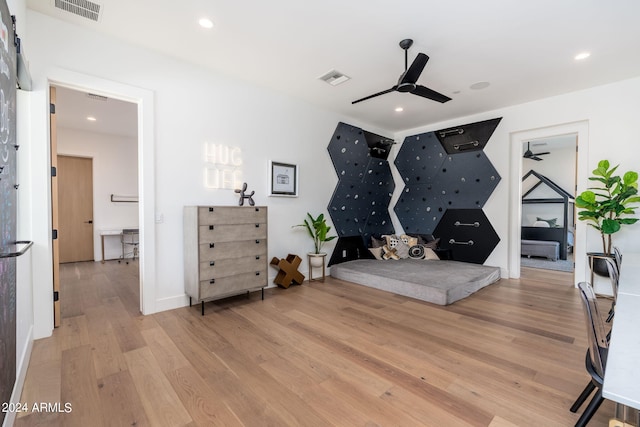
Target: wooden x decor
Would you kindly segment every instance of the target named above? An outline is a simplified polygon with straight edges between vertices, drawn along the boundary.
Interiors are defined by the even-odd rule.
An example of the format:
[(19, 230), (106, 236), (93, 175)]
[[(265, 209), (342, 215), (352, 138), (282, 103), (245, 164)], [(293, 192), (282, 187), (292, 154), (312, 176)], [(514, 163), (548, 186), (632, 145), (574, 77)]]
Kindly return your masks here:
[(298, 284), (302, 284), (305, 278), (303, 274), (298, 271), (302, 259), (296, 255), (290, 254), (284, 259), (279, 259), (275, 257), (271, 260), (270, 265), (279, 270), (274, 280), (274, 283), (284, 288), (288, 288), (293, 283)]

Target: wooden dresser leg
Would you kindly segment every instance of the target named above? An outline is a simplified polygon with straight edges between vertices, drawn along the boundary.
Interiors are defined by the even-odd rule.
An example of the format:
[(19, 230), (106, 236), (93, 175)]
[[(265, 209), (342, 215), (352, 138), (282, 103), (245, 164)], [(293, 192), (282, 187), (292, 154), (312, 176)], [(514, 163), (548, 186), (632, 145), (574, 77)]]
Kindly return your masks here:
[(204, 301), (202, 301), (201, 304), (201, 315), (204, 316)]

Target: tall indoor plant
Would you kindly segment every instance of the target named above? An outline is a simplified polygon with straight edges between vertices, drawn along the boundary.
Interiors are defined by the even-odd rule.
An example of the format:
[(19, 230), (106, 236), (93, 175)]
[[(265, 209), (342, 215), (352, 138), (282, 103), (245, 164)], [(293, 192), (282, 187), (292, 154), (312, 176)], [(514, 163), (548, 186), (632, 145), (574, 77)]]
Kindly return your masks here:
[(577, 207), (583, 209), (578, 214), (578, 219), (585, 221), (592, 227), (599, 231), (602, 240), (603, 256), (612, 256), (612, 235), (620, 230), (623, 225), (635, 224), (639, 219), (627, 216), (635, 214), (635, 207), (631, 205), (640, 201), (638, 194), (638, 172), (628, 171), (622, 176), (614, 175), (619, 165), (610, 168), (609, 160), (601, 160), (589, 179), (598, 183), (596, 187), (590, 187), (576, 198), (575, 203)]
[(302, 224), (295, 225), (294, 227), (305, 227), (314, 243), (314, 252), (309, 253), (311, 260), (316, 259), (318, 263), (313, 266), (321, 266), (327, 253), (322, 253), (321, 250), (324, 244), (325, 243), (334, 239), (338, 236), (330, 236), (328, 235), (331, 228), (326, 222), (324, 214), (320, 214), (315, 218), (309, 213), (307, 213), (307, 217)]

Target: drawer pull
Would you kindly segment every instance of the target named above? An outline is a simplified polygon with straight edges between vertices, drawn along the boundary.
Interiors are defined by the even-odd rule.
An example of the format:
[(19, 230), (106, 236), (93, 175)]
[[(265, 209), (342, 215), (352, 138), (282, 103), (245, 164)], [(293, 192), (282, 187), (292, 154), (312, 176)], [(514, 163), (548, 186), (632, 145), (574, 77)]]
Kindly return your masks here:
[(255, 275), (258, 276), (260, 275), (260, 272), (256, 272)]
[(257, 212), (261, 211), (260, 210), (260, 209), (256, 207), (255, 210)]
[(213, 212), (214, 210), (214, 208), (213, 207), (209, 207), (208, 210), (209, 212)]
[(260, 227), (260, 224), (255, 224), (255, 227), (258, 228)]
[(215, 279), (210, 279), (209, 283), (211, 284), (215, 284)]
[(256, 256), (255, 259), (258, 260), (260, 259), (260, 256)]
[(214, 226), (213, 225), (209, 225), (209, 230), (214, 230)]
[(255, 243), (258, 244), (260, 244), (260, 240), (256, 239)]
[(210, 261), (209, 264), (210, 266), (214, 266), (215, 265), (215, 261)]
[(216, 243), (210, 243), (209, 246), (209, 248), (214, 248), (215, 244)]

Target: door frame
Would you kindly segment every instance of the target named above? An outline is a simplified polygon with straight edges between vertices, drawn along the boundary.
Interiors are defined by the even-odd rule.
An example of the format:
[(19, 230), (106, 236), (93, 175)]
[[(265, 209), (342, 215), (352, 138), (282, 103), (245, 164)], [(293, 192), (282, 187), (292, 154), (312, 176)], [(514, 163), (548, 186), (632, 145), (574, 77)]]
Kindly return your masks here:
[[(510, 133), (510, 146), (511, 156), (510, 160), (509, 221), (509, 254), (508, 265), (510, 278), (519, 278), (521, 271), (520, 259), (522, 206), (521, 202), (522, 194), (522, 182), (521, 178), (523, 173), (522, 150), (522, 144), (528, 140), (548, 138), (555, 136), (573, 134), (577, 135), (576, 178), (576, 195), (584, 190), (587, 182), (588, 170), (589, 122), (585, 120), (576, 122), (514, 132)], [(574, 284), (585, 280), (588, 276), (588, 263), (582, 254), (586, 254), (586, 224), (578, 220), (575, 225), (576, 229), (575, 235), (574, 258), (575, 265), (574, 272)]]
[(155, 171), (154, 160), (155, 156), (154, 107), (154, 93), (149, 90), (80, 73), (62, 69), (52, 69), (48, 75), (48, 86), (62, 86), (70, 89), (89, 92), (137, 104), (138, 120), (138, 186), (139, 206), (138, 204), (140, 255), (139, 261), (140, 275), (140, 312), (145, 315), (157, 312), (156, 301), (156, 268), (155, 239)]

